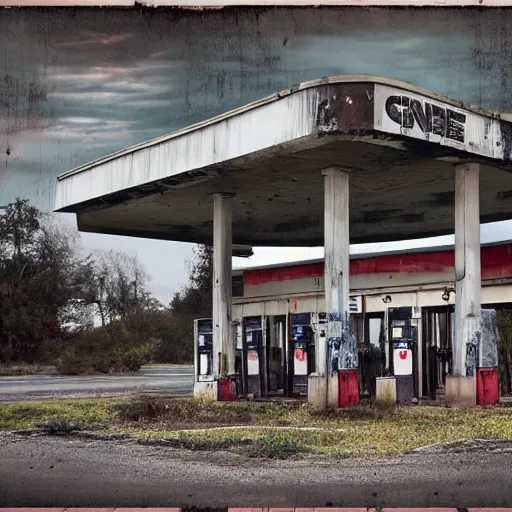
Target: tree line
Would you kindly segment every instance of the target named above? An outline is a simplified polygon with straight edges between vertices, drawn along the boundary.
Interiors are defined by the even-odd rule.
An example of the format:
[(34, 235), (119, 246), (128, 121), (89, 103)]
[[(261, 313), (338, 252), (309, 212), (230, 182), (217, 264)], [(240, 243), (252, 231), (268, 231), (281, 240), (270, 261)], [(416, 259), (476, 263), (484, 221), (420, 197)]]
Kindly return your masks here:
[(0, 364), (35, 363), (55, 364), (61, 373), (107, 372), (137, 369), (147, 361), (174, 363), (192, 362), (193, 356), (193, 318), (211, 315), (212, 252), (209, 247), (199, 246), (190, 265), (190, 277), (188, 285), (174, 296), (166, 307), (148, 292), (149, 276), (137, 259), (116, 251), (86, 253), (81, 246), (79, 234), (74, 230), (60, 225), (51, 215), (42, 213), (25, 199), (17, 199), (0, 210)]

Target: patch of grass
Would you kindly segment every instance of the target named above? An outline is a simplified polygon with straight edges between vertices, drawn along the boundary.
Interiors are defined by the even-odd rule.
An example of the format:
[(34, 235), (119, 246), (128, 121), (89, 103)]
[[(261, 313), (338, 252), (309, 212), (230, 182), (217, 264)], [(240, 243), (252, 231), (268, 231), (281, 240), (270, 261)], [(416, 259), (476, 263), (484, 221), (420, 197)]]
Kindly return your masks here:
[[(274, 404), (220, 403), (198, 404), (191, 400), (174, 400), (172, 404), (160, 399), (159, 408), (163, 413), (138, 418), (137, 422), (131, 424), (134, 432), (139, 432), (154, 438), (172, 438), (178, 435), (189, 443), (198, 443), (211, 449), (235, 449), (238, 442), (247, 455), (272, 457), (273, 452), (278, 457), (303, 453), (312, 453), (339, 456), (398, 453), (427, 445), (463, 439), (512, 439), (512, 410), (503, 408), (476, 409), (464, 411), (434, 407), (395, 407), (368, 405), (355, 408), (319, 411), (304, 407), (288, 407)], [(178, 433), (172, 430), (178, 428), (188, 428), (205, 429), (209, 426), (221, 427), (214, 430), (198, 430), (194, 432)], [(257, 425), (262, 428), (222, 428), (232, 425)], [(315, 427), (320, 430), (300, 430), (301, 427)], [(273, 428), (284, 426), (298, 429), (285, 429)], [(129, 402), (122, 405), (129, 408)]]
[(287, 459), (310, 450), (304, 444), (300, 445), (297, 440), (285, 434), (266, 429), (259, 430), (221, 431), (206, 431), (194, 433), (190, 432), (185, 433), (181, 432), (165, 433), (162, 437), (155, 434), (144, 435), (139, 441), (143, 444), (158, 444), (195, 451), (214, 450), (227, 450), (246, 455), (253, 458)]
[(36, 428), (46, 423), (55, 422), (69, 422), (89, 428), (102, 428), (110, 425), (116, 420), (116, 414), (112, 407), (114, 401), (106, 399), (79, 399), (75, 400), (59, 400), (35, 402), (23, 402), (0, 404), (0, 430), (18, 430)]
[(253, 441), (250, 445), (248, 452), (249, 456), (254, 457), (260, 457), (274, 459), (287, 459), (295, 456), (300, 453), (304, 453), (310, 451), (305, 445), (301, 446), (298, 441), (292, 437), (282, 437), (275, 433), (269, 434)]
[(290, 405), (259, 403), (223, 403), (201, 400), (139, 396), (128, 400), (90, 399), (10, 404), (0, 405), (0, 428), (17, 429), (41, 426), (46, 422), (54, 422), (54, 432), (65, 430), (69, 424), (91, 429), (96, 428), (132, 433), (139, 436), (142, 442), (162, 442), (172, 447), (194, 450), (232, 450), (252, 457), (285, 458), (308, 453), (342, 457), (357, 455), (373, 455), (397, 453), (427, 445), (465, 439), (512, 439), (512, 409), (502, 407), (467, 410), (458, 410), (434, 407), (393, 407), (366, 405), (355, 408), (318, 411), (303, 405)]

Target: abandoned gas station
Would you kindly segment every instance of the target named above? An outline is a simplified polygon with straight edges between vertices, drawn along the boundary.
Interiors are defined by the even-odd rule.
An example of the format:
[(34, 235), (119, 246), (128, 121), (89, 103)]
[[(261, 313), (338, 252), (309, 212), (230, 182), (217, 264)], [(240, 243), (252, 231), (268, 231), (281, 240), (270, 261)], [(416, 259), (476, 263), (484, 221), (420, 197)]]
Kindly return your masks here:
[[(447, 375), (451, 375), (454, 332), (455, 299), (454, 246), (350, 255), (350, 296), (349, 303), (350, 329), (357, 345), (359, 396), (379, 399), (389, 385), (395, 401), (404, 404), (414, 401), (442, 402)], [(308, 377), (317, 372), (316, 348), (325, 334), (326, 323), (324, 281), (324, 261), (320, 259), (250, 268), (233, 272), (233, 319), (237, 326), (236, 359), (238, 394), (242, 396), (249, 393), (262, 397), (307, 396)], [(512, 245), (511, 241), (483, 245), (481, 250), (482, 308), (500, 312), (512, 310)], [(480, 352), (480, 359), (470, 364), (477, 367), (476, 375), (482, 379), (484, 397), (477, 396), (478, 401), (494, 402), (498, 399), (496, 351)], [(199, 347), (198, 371), (200, 377), (208, 373), (207, 352)], [(206, 335), (211, 328), (211, 319), (197, 320), (201, 334)], [(408, 328), (410, 333), (406, 338), (403, 328)]]
[[(285, 366), (286, 389), (306, 392), (310, 402), (318, 407), (358, 405), (362, 386), (358, 332), (368, 319), (366, 331), (373, 341), (383, 331), (392, 350), (384, 351), (384, 373), (376, 381), (399, 396), (420, 396), (433, 391), (423, 363), (422, 334), (429, 329), (453, 329), (450, 360), (438, 362), (438, 372), (444, 372), (446, 405), (476, 405), (478, 375), (496, 375), (496, 314), (492, 305), (503, 301), (485, 296), (502, 276), (495, 276), (481, 287), (488, 248), (480, 249), (480, 223), (512, 219), (512, 124), (497, 114), (401, 82), (372, 76), (340, 76), (304, 83), (204, 122), (108, 156), (58, 177), (56, 211), (76, 213), (79, 229), (83, 231), (211, 244), (214, 250), (213, 313), (210, 327), (196, 322), (196, 393), (210, 392), (219, 399), (232, 398), (236, 380), (243, 384), (243, 392), (268, 393), (279, 384), (271, 384), (269, 354), (276, 346), (276, 332), (297, 357), (295, 376), (282, 356), (277, 364)], [(318, 289), (287, 289), (295, 279), (280, 280), (243, 276), (244, 292), (233, 306), (231, 255), (244, 253), (254, 246), (325, 246), (324, 272), (306, 276)], [(413, 263), (427, 257), (415, 254), (406, 266), (372, 274), (371, 282), (364, 286), (357, 282), (364, 273), (354, 272), (357, 260), (350, 261), (348, 244), (409, 239), (454, 233), (456, 247), (439, 267), (432, 263), (433, 272), (446, 274), (429, 283), (419, 279)], [(355, 302), (357, 313), (365, 307), (367, 314), (361, 328), (349, 309)], [(275, 311), (262, 308), (264, 292), (262, 286), (277, 305)], [(439, 301), (444, 301), (444, 324), (434, 313)], [(389, 287), (395, 273), (405, 277), (392, 292)], [(372, 323), (370, 313), (383, 314), (387, 320)], [(435, 320), (418, 324), (424, 313)], [(376, 257), (366, 259), (369, 266), (378, 266)], [(307, 357), (313, 336), (314, 356)], [(386, 284), (379, 282), (383, 274), (389, 274)], [(510, 260), (510, 245), (502, 247)], [(424, 297), (435, 293), (432, 304)], [(373, 302), (387, 306), (379, 311)], [(445, 308), (454, 303), (453, 313)]]

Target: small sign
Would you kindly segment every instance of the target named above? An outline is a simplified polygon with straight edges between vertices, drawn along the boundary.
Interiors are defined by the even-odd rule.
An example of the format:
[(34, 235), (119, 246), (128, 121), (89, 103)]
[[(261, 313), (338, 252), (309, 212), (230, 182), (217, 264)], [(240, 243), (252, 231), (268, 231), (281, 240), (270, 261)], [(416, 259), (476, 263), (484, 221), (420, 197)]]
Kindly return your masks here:
[(237, 325), (236, 328), (236, 347), (239, 351), (240, 350), (243, 348), (242, 337), (242, 327), (241, 325)]
[(307, 353), (305, 349), (301, 348), (295, 349), (294, 373), (295, 376), (302, 375), (307, 375)]
[(394, 349), (393, 352), (393, 367), (395, 376), (412, 375), (413, 371), (413, 364), (412, 349)]
[(349, 313), (362, 313), (362, 296), (350, 296), (349, 299)]
[(255, 350), (249, 350), (247, 353), (247, 374), (250, 375), (258, 375), (259, 373), (259, 361), (258, 352)]

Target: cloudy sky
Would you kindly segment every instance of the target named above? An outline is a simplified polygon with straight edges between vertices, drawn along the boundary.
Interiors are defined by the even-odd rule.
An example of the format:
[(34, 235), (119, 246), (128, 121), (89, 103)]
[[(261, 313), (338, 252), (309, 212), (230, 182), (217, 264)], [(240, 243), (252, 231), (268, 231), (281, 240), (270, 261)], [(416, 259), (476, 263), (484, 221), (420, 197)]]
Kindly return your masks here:
[[(56, 177), (66, 171), (120, 149), (159, 136), (242, 105), (302, 81), (335, 74), (368, 73), (403, 80), (464, 101), (507, 112), (512, 112), (512, 39), (509, 16), (497, 11), (348, 9), (239, 9), (211, 11), (149, 10), (21, 10), (13, 9), (0, 12), (0, 43), (4, 51), (0, 61), (0, 205), (25, 196), (46, 212), (53, 209)], [(91, 234), (82, 235), (86, 249), (115, 249), (137, 254), (153, 277), (151, 288), (164, 303), (187, 281), (186, 262), (192, 255), (192, 245)], [(251, 260), (235, 260), (235, 266), (260, 264), (322, 256), (322, 249), (267, 249), (258, 249)], [(508, 222), (483, 229), (483, 241), (512, 238)], [(372, 250), (391, 248), (383, 243), (355, 249)], [(61, 221), (75, 225), (74, 217), (60, 214)], [(419, 245), (403, 242), (398, 247)]]

